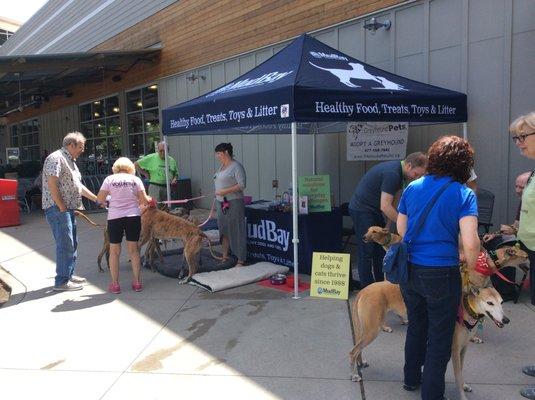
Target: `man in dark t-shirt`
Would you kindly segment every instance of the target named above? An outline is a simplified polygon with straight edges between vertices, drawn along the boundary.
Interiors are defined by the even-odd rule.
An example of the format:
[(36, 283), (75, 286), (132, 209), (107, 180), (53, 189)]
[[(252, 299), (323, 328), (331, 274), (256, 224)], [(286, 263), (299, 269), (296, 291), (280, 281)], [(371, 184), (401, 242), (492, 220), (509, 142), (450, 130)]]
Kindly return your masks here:
[(397, 213), (394, 202), (397, 193), (411, 181), (424, 175), (427, 165), (427, 156), (419, 151), (408, 155), (404, 161), (388, 161), (377, 164), (367, 171), (359, 182), (349, 203), (349, 211), (353, 221), (357, 244), (357, 259), (360, 284), (362, 288), (374, 282), (383, 280), (382, 263), (384, 256), (384, 250), (377, 243), (365, 243), (362, 238), (370, 226), (379, 226), (383, 227), (386, 225), (384, 216), (395, 223), (397, 219)]

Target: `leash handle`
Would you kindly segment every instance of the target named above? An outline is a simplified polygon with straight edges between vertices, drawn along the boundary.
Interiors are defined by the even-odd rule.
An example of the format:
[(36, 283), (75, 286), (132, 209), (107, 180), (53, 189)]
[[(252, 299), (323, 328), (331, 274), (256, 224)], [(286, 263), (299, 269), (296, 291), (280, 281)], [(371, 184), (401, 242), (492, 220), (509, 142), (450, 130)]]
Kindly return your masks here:
[(207, 218), (202, 224), (198, 225), (198, 227), (202, 227), (203, 226), (212, 218), (215, 208), (215, 206), (216, 198), (214, 197), (211, 208), (210, 212)]

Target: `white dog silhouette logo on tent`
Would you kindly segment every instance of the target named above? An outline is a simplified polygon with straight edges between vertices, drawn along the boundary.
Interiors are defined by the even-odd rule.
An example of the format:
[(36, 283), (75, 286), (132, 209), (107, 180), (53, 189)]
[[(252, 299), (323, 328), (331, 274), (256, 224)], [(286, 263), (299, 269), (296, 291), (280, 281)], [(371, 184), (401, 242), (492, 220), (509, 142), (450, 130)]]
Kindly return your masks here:
[(361, 80), (372, 80), (383, 86), (381, 87), (373, 87), (373, 89), (402, 90), (407, 90), (401, 85), (399, 85), (383, 77), (374, 75), (367, 72), (362, 64), (351, 62), (347, 64), (352, 68), (351, 70), (332, 68), (325, 68), (317, 65), (309, 61), (310, 64), (316, 68), (329, 72), (337, 77), (341, 83), (349, 87), (356, 88), (361, 87), (352, 83), (350, 79)]

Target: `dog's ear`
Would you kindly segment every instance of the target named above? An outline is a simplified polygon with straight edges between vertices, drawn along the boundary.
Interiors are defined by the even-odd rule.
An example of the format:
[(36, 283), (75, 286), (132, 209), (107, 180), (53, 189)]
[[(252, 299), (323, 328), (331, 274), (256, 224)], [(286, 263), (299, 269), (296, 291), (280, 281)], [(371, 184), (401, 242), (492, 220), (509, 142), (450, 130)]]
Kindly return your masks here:
[(470, 289), (471, 293), (476, 296), (478, 296), (480, 292), (478, 287), (474, 286), (471, 286)]

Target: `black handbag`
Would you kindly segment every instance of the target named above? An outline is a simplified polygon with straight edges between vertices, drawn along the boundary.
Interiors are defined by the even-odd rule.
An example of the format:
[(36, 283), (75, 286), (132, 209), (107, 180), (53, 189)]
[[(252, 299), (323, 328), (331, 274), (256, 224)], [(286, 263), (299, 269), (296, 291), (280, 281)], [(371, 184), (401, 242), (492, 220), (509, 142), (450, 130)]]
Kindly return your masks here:
[[(383, 260), (383, 272), (387, 280), (392, 283), (397, 284), (407, 283), (409, 279), (408, 263), (409, 261), (409, 246), (412, 239), (407, 239), (409, 232), (406, 232), (405, 236), (402, 241), (391, 245), (388, 249)], [(424, 225), (427, 216), (439, 197), (444, 191), (453, 181), (450, 181), (443, 185), (427, 205), (425, 209), (422, 213), (412, 235), (414, 238)]]

